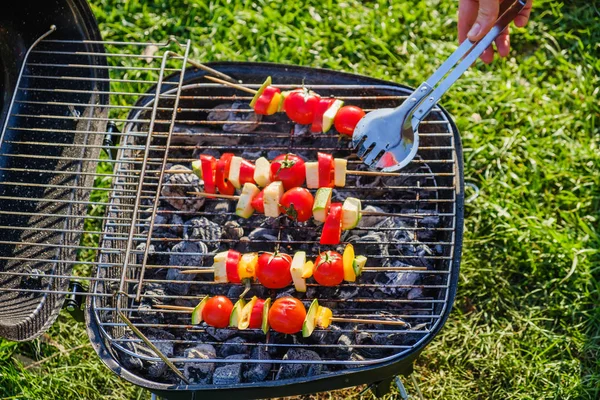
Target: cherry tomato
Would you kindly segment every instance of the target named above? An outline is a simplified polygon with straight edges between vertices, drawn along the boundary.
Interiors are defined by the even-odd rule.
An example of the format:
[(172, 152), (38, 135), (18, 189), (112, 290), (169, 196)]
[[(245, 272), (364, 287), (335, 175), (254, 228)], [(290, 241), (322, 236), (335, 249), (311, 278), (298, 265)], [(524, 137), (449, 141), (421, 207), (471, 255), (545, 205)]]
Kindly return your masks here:
[(217, 163), (215, 178), (215, 182), (218, 189), (221, 194), (229, 195), (233, 195), (235, 192), (235, 188), (231, 182), (230, 183), (228, 179), (230, 168), (231, 160), (235, 154), (229, 153), (224, 153), (221, 157)]
[(325, 99), (321, 99), (315, 108), (315, 110), (311, 127), (311, 132), (316, 133), (322, 133), (323, 129), (323, 115), (327, 110), (336, 100), (331, 98), (327, 98)]
[(306, 310), (302, 302), (292, 297), (281, 297), (274, 302), (269, 311), (269, 323), (272, 329), (278, 332), (288, 334), (293, 334), (301, 331), (306, 314)]
[(215, 176), (216, 171), (217, 161), (213, 156), (203, 154), (200, 156), (202, 172), (202, 176), (204, 181), (204, 191), (207, 193), (216, 193)]
[(320, 242), (320, 244), (336, 245), (340, 243), (341, 234), (342, 230), (342, 211), (343, 203), (331, 203), (329, 211), (323, 226)]
[(334, 160), (332, 155), (330, 154), (318, 152), (318, 164), (319, 184), (319, 188), (324, 187), (334, 187)]
[(344, 276), (342, 255), (340, 253), (333, 251), (326, 251), (319, 255), (316, 260), (313, 275), (318, 284), (325, 286), (335, 286), (342, 283)]
[(252, 208), (258, 213), (264, 214), (264, 189), (260, 191), (258, 195), (257, 195), (252, 199), (251, 204)]
[(259, 258), (256, 270), (256, 276), (262, 285), (270, 289), (278, 289), (283, 288), (291, 284), (292, 279), (290, 270), (292, 259), (289, 255), (281, 253), (263, 253)]
[(280, 201), (280, 208), (281, 212), (290, 218), (299, 222), (304, 222), (310, 219), (312, 215), (312, 209), (314, 201), (314, 198), (308, 189), (299, 187), (295, 187), (285, 192)]
[(216, 296), (209, 299), (202, 311), (202, 318), (209, 325), (218, 328), (224, 328), (229, 325), (230, 315), (233, 308), (232, 302), (226, 296)]
[(241, 280), (239, 276), (238, 270), (238, 266), (241, 256), (239, 252), (229, 249), (226, 260), (226, 270), (227, 278), (230, 283), (241, 283)]
[(263, 310), (265, 300), (261, 299), (257, 299), (251, 313), (249, 324), (249, 329), (257, 329), (262, 327)]
[(284, 108), (287, 115), (291, 120), (299, 124), (307, 125), (312, 123), (316, 106), (319, 102), (320, 97), (314, 93), (304, 89), (296, 89), (288, 94), (284, 101)]
[(295, 187), (302, 186), (305, 180), (306, 174), (305, 162), (298, 156), (290, 153), (278, 156), (272, 161), (271, 166), (270, 177), (272, 182), (278, 181), (282, 182), (285, 190), (289, 190)]
[(361, 108), (354, 106), (344, 106), (339, 110), (334, 119), (334, 125), (336, 130), (341, 134), (345, 135), (352, 136), (355, 128), (359, 121), (365, 116), (365, 112)]

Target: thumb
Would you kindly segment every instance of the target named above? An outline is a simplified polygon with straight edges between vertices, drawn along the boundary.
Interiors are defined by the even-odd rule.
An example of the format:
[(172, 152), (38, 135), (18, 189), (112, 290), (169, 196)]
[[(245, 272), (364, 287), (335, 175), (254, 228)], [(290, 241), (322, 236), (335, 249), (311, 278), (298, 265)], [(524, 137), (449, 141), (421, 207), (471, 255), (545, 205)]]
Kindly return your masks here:
[(480, 0), (478, 14), (475, 22), (467, 35), (468, 39), (472, 41), (476, 41), (482, 38), (490, 29), (498, 17), (499, 11), (499, 0)]

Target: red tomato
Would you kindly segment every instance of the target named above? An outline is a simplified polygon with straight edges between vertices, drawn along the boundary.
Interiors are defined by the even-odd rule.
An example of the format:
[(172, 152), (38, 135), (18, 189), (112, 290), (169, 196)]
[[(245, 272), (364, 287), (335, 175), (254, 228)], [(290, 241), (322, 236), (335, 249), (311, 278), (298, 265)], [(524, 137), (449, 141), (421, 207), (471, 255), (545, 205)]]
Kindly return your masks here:
[(318, 165), (319, 183), (319, 187), (334, 187), (334, 160), (332, 155), (330, 154), (318, 152)]
[(279, 289), (288, 286), (292, 281), (291, 273), (290, 270), (292, 259), (289, 255), (281, 253), (263, 253), (259, 258), (255, 273), (261, 284), (267, 288), (272, 289)]
[(254, 210), (259, 213), (264, 214), (264, 189), (259, 192), (259, 194), (254, 197), (251, 202), (251, 205)]
[(301, 331), (304, 320), (306, 317), (306, 310), (302, 302), (292, 297), (283, 297), (276, 300), (270, 308), (268, 317), (269, 323), (272, 329), (278, 332), (288, 334), (293, 334)]
[(251, 162), (246, 160), (243, 160), (240, 167), (240, 173), (239, 177), (240, 185), (243, 185), (242, 186), (246, 183), (250, 183), (257, 184), (254, 180), (255, 165)]
[(314, 198), (308, 189), (299, 187), (295, 187), (284, 193), (280, 200), (280, 208), (281, 212), (290, 218), (299, 222), (304, 222), (310, 219), (312, 215), (312, 209), (314, 201)]
[(217, 164), (216, 172), (215, 177), (216, 185), (218, 189), (221, 194), (229, 195), (233, 195), (235, 192), (235, 188), (228, 179), (230, 168), (231, 160), (234, 154), (230, 153), (224, 153), (219, 160)]
[(296, 89), (287, 96), (284, 101), (284, 108), (287, 115), (291, 120), (299, 124), (307, 125), (312, 123), (316, 106), (319, 102), (320, 97), (316, 94), (305, 89)]
[(230, 249), (228, 252), (226, 262), (226, 270), (227, 278), (230, 283), (241, 283), (241, 280), (239, 276), (238, 268), (238, 264), (242, 255), (238, 252)]
[(334, 119), (334, 125), (336, 130), (341, 134), (345, 135), (352, 136), (355, 128), (359, 121), (365, 116), (365, 112), (361, 108), (354, 106), (344, 106), (339, 110)]
[(289, 153), (287, 154), (279, 155), (271, 163), (270, 177), (273, 182), (278, 181), (282, 181), (285, 191), (295, 187), (302, 186), (305, 180), (306, 174), (305, 163), (299, 156)]
[(257, 299), (251, 313), (249, 324), (249, 329), (257, 329), (262, 327), (263, 310), (265, 300), (261, 299)]
[(201, 154), (200, 156), (202, 173), (204, 184), (204, 191), (207, 193), (216, 193), (215, 176), (216, 171), (217, 161), (213, 156)]
[(313, 275), (318, 284), (324, 286), (335, 286), (342, 283), (344, 276), (342, 255), (334, 251), (326, 251), (319, 255), (316, 260)]
[(224, 328), (229, 325), (230, 315), (233, 308), (232, 302), (226, 296), (216, 296), (209, 299), (202, 311), (202, 318), (209, 325), (218, 328)]
[(323, 122), (323, 115), (327, 110), (336, 100), (328, 97), (327, 99), (321, 99), (315, 108), (315, 110), (311, 127), (311, 132), (318, 133), (322, 133), (323, 129), (322, 130)]
[(331, 203), (329, 211), (323, 226), (320, 242), (320, 244), (336, 245), (340, 243), (341, 234), (342, 230), (342, 203)]

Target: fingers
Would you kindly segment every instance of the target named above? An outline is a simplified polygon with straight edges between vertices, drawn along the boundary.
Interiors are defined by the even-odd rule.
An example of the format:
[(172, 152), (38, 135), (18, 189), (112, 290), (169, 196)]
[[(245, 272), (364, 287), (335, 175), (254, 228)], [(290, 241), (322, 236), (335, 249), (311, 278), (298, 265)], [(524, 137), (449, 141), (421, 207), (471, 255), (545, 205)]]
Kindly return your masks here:
[(459, 43), (462, 43), (467, 37), (468, 32), (475, 22), (479, 7), (479, 2), (476, 0), (459, 0), (458, 17), (458, 31)]
[(524, 27), (527, 23), (529, 19), (530, 14), (533, 2), (533, 0), (528, 0), (526, 5), (525, 6), (514, 20), (515, 26), (520, 27)]
[(510, 44), (509, 27), (507, 27), (495, 40), (496, 48), (498, 53), (500, 57), (504, 57), (508, 56), (510, 49)]
[(499, 11), (499, 0), (479, 0), (479, 10), (475, 22), (467, 34), (467, 37), (472, 41), (480, 40), (490, 29), (498, 17)]

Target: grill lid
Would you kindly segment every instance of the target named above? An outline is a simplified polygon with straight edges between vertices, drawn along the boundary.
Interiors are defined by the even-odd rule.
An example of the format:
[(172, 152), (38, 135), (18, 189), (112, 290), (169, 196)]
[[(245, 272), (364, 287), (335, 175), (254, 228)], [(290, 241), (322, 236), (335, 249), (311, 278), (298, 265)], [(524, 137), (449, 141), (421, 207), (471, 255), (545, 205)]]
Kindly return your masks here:
[[(86, 52), (68, 60), (77, 65), (69, 73), (80, 81), (69, 81), (59, 86), (50, 81), (43, 82), (33, 77), (38, 74), (59, 75), (59, 70), (51, 65), (65, 63), (62, 55), (49, 55), (27, 50), (36, 45), (39, 36), (53, 24), (61, 26), (56, 32), (54, 27), (43, 36), (66, 40), (100, 40), (100, 34), (88, 4), (83, 0), (52, 0), (44, 2), (27, 1), (4, 9), (0, 17), (0, 190), (0, 336), (13, 340), (29, 340), (41, 334), (53, 323), (63, 303), (77, 250), (71, 246), (79, 242), (89, 194), (88, 188), (92, 185), (96, 162), (98, 155), (102, 136), (96, 133), (105, 131), (108, 96), (100, 94), (108, 90), (108, 71), (97, 67), (106, 66), (103, 46), (97, 42), (79, 45), (78, 50)], [(72, 111), (85, 118), (75, 118), (60, 102), (76, 103)], [(68, 92), (76, 88), (80, 91)]]

